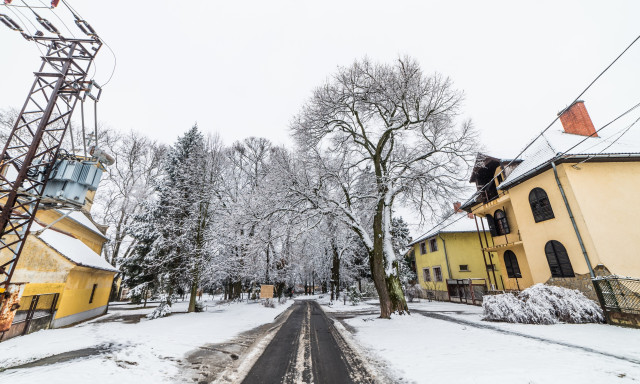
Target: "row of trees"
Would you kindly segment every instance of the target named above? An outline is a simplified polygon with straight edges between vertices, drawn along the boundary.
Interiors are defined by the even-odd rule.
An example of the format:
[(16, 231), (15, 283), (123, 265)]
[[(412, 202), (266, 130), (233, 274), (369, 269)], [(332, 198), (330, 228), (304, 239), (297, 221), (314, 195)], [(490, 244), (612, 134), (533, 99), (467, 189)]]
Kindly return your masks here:
[(106, 257), (124, 271), (126, 284), (135, 289), (173, 294), (183, 290), (190, 292), (190, 310), (194, 310), (197, 288), (223, 285), (232, 300), (245, 285), (273, 283), (279, 292), (310, 277), (329, 284), (336, 292), (338, 282), (353, 282), (370, 275), (380, 299), (381, 318), (407, 311), (400, 274), (406, 271), (399, 254), (409, 239), (405, 223), (394, 216), (394, 207), (400, 203), (429, 218), (441, 215), (463, 191), (477, 138), (470, 121), (460, 121), (461, 92), (454, 89), (449, 79), (439, 75), (425, 75), (414, 60), (405, 57), (390, 65), (373, 63), (366, 59), (337, 70), (336, 74), (315, 90), (291, 125), (295, 148), (275, 146), (264, 138), (249, 138), (226, 147), (216, 136), (205, 136), (195, 126), (168, 148), (136, 134), (110, 135), (103, 139), (117, 159), (99, 193), (104, 203), (103, 218), (110, 226), (111, 240)]

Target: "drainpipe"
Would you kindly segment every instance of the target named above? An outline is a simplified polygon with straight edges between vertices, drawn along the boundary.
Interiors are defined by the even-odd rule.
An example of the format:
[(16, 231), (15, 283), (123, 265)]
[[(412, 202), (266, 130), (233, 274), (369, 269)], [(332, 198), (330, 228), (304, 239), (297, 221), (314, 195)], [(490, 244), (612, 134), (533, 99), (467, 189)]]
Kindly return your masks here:
[(454, 278), (452, 277), (449, 261), (449, 260), (447, 252), (445, 239), (442, 237), (440, 233), (439, 232), (438, 237), (442, 240), (443, 244), (443, 247), (445, 255), (445, 259), (447, 267), (448, 275), (450, 279)]
[[(445, 257), (446, 264), (448, 273), (448, 278), (451, 279), (453, 278), (451, 274), (451, 272), (448, 255), (447, 252), (445, 239), (442, 237), (440, 233), (438, 233), (438, 237), (442, 240)], [(449, 301), (451, 301), (450, 296), (448, 284), (446, 280), (445, 281), (445, 285), (449, 297)]]
[(570, 218), (582, 251), (584, 257), (589, 270), (590, 275), (592, 279), (595, 278), (594, 271), (591, 264), (585, 247), (581, 236), (571, 209), (558, 175), (556, 167), (555, 162), (552, 161), (551, 163), (556, 181), (564, 201), (565, 206), (568, 212)]

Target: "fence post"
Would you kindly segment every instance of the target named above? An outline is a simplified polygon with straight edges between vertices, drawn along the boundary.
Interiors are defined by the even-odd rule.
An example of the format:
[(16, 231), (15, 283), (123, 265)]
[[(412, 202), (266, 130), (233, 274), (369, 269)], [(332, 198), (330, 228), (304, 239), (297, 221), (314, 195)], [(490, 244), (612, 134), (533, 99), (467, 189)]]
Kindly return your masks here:
[(611, 324), (608, 307), (607, 306), (600, 284), (603, 280), (592, 279), (592, 284), (593, 284), (601, 307), (605, 316), (605, 319), (608, 324)]
[(29, 327), (37, 306), (39, 298), (39, 295), (34, 295), (32, 298), (29, 309), (26, 316), (25, 322), (25, 326), (23, 331), (23, 335), (29, 334), (28, 333)]
[(59, 298), (59, 293), (55, 293), (53, 298), (50, 310), (51, 316), (49, 323), (48, 328), (51, 328), (55, 315), (56, 310), (57, 302)]
[(475, 295), (471, 279), (469, 279), (469, 287), (471, 295), (472, 303), (472, 305), (475, 305)]

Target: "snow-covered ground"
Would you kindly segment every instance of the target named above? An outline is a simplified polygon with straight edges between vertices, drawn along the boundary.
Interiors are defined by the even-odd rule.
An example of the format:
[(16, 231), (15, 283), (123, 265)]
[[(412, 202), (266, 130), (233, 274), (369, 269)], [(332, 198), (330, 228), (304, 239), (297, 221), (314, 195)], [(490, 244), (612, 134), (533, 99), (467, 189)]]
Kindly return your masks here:
[(49, 384), (58, 383), (155, 383), (179, 381), (180, 370), (177, 362), (185, 357), (186, 353), (208, 343), (217, 343), (229, 340), (240, 333), (272, 321), (290, 305), (292, 301), (269, 309), (257, 303), (239, 303), (216, 305), (214, 301), (205, 302), (208, 311), (201, 313), (176, 313), (182, 311), (186, 312), (187, 302), (174, 304), (172, 316), (153, 320), (141, 319), (139, 323), (127, 323), (122, 321), (104, 322), (110, 318), (116, 320), (121, 316), (144, 315), (153, 309), (130, 309), (125, 306), (112, 306), (106, 316), (69, 328), (40, 331), (0, 343), (0, 369), (27, 363), (46, 357), (87, 348), (98, 348), (99, 353), (54, 364), (18, 369), (9, 369), (0, 373), (0, 382), (31, 383), (45, 381)]
[[(395, 316), (390, 320), (378, 319), (376, 315), (358, 315), (344, 322), (356, 330), (352, 338), (359, 344), (363, 354), (374, 359), (374, 366), (381, 367), (395, 377), (394, 381), (423, 383), (431, 382), (493, 383), (497, 382), (524, 383), (621, 383), (640, 381), (640, 330), (599, 324), (566, 324), (544, 325), (512, 324), (481, 321), (482, 308), (463, 304), (424, 301), (409, 304), (412, 316)], [(343, 307), (342, 311), (360, 312), (372, 303), (353, 307), (348, 305)]]

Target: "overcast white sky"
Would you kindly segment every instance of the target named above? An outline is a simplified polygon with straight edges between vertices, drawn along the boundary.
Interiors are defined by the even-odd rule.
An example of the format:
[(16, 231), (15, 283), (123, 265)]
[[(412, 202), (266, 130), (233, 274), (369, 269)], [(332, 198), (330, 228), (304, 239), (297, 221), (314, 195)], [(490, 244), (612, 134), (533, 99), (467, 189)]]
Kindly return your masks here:
[[(117, 54), (117, 68), (112, 80), (104, 89), (99, 112), (101, 121), (119, 130), (136, 130), (169, 144), (196, 122), (203, 131), (217, 131), (227, 143), (250, 136), (264, 136), (278, 143), (288, 143), (288, 123), (308, 96), (340, 65), (347, 65), (366, 55), (375, 60), (389, 62), (406, 53), (419, 61), (425, 72), (439, 72), (451, 77), (456, 85), (466, 93), (465, 113), (481, 132), (486, 151), (499, 155), (512, 156), (554, 118), (569, 102), (640, 33), (640, 1), (370, 1), (173, 1), (151, 0), (118, 1), (70, 0), (70, 4), (82, 14)], [(640, 41), (583, 98), (597, 128), (640, 100)], [(32, 82), (32, 73), (39, 65), (39, 53), (33, 45), (0, 24), (0, 108), (21, 106)], [(104, 48), (97, 62), (96, 80), (102, 84), (112, 72), (113, 56)], [(40, 13), (56, 25), (60, 22), (44, 8)], [(62, 17), (67, 11), (61, 3), (57, 10)], [(7, 13), (7, 8), (0, 6), (0, 13)]]

